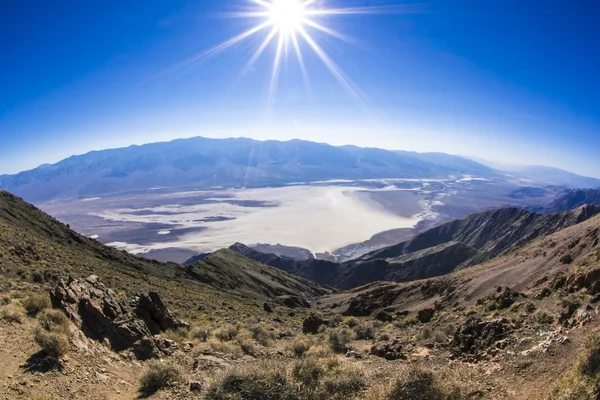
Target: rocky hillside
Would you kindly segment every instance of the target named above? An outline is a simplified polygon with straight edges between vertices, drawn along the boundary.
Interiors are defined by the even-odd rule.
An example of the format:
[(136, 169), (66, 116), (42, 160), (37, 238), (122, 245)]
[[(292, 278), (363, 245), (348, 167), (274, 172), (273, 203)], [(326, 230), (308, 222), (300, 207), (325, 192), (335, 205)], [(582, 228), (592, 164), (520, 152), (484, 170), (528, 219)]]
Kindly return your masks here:
[(600, 206), (600, 189), (578, 189), (576, 190), (570, 190), (565, 192), (547, 206), (531, 209), (536, 212), (547, 214), (568, 211), (580, 207), (583, 205), (595, 205)]
[(53, 281), (69, 276), (80, 277), (96, 274), (111, 286), (123, 291), (141, 290), (153, 285), (177, 287), (181, 289), (168, 291), (168, 297), (187, 304), (202, 300), (207, 300), (206, 296), (227, 297), (223, 291), (239, 296), (267, 299), (282, 295), (291, 295), (303, 297), (312, 297), (326, 293), (327, 289), (272, 267), (260, 264), (234, 252), (225, 251), (214, 254), (204, 260), (184, 268), (176, 264), (166, 264), (137, 257), (104, 245), (95, 240), (84, 237), (74, 232), (70, 228), (8, 192), (0, 191), (0, 259), (3, 271), (12, 275), (20, 275), (40, 281), (46, 280)]
[(232, 249), (248, 257), (312, 280), (341, 289), (347, 289), (378, 281), (393, 281), (400, 282), (433, 277), (447, 274), (458, 269), (477, 264), (520, 247), (540, 237), (546, 236), (582, 222), (600, 213), (600, 206), (583, 206), (572, 211), (547, 215), (538, 214), (515, 208), (506, 208), (483, 212), (430, 229), (407, 241), (369, 253), (357, 259), (339, 264), (327, 261), (309, 260), (299, 261), (261, 253), (243, 246), (235, 245)]

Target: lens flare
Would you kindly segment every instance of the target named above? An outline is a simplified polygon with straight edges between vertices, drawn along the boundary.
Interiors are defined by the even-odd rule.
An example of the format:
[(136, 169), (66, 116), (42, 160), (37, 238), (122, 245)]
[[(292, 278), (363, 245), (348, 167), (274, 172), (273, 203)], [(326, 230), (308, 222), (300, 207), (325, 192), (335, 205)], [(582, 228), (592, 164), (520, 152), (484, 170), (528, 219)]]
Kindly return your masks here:
[(269, 46), (274, 46), (275, 50), (272, 66), (269, 95), (269, 104), (273, 101), (277, 89), (282, 61), (293, 54), (298, 62), (305, 85), (310, 86), (309, 76), (303, 52), (310, 50), (319, 58), (326, 68), (348, 94), (359, 103), (364, 104), (362, 97), (340, 67), (327, 53), (319, 42), (319, 35), (327, 35), (351, 44), (356, 44), (355, 40), (320, 21), (327, 16), (329, 22), (334, 17), (358, 15), (394, 13), (415, 13), (414, 7), (399, 5), (381, 7), (375, 6), (351, 8), (329, 8), (321, 6), (324, 0), (245, 0), (249, 7), (246, 11), (225, 14), (233, 18), (253, 19), (257, 21), (256, 25), (207, 51), (196, 56), (186, 63), (191, 63), (211, 57), (239, 43), (257, 35), (264, 35), (242, 71), (246, 72), (253, 68), (255, 64)]

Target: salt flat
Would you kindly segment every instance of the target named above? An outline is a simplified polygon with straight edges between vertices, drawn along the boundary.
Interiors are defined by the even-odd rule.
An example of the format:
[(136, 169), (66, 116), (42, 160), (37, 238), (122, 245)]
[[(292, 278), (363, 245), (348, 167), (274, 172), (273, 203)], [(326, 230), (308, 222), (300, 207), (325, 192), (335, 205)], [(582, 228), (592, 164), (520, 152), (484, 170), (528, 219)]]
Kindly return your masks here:
[[(370, 238), (373, 234), (392, 229), (413, 227), (422, 219), (423, 215), (409, 217), (390, 211), (378, 202), (371, 200), (369, 194), (379, 190), (356, 187), (306, 185), (274, 188), (238, 189), (205, 192), (199, 191), (171, 194), (162, 197), (163, 205), (142, 209), (123, 208), (98, 211), (89, 213), (105, 220), (140, 223), (170, 224), (185, 228), (200, 227), (206, 228), (198, 232), (187, 233), (170, 240), (164, 240), (165, 230), (158, 232), (163, 238), (154, 242), (141, 244), (120, 241), (107, 243), (136, 253), (175, 247), (201, 251), (211, 251), (228, 246), (236, 242), (282, 244), (307, 248), (314, 252), (332, 251), (343, 246)], [(195, 196), (204, 195), (203, 199), (213, 202), (196, 204), (176, 204), (184, 196)], [(405, 202), (410, 210), (421, 209), (418, 195), (414, 195), (411, 202)], [(246, 207), (247, 202), (257, 202), (257, 206)], [(173, 197), (174, 203), (169, 204), (169, 197)]]

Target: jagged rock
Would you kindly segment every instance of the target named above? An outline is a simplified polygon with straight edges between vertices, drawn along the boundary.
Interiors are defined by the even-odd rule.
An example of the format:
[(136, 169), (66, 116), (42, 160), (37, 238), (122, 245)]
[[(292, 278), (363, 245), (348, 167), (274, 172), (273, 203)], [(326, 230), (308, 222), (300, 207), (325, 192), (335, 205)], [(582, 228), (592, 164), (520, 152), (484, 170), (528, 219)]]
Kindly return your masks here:
[(569, 327), (581, 327), (590, 322), (594, 319), (595, 312), (593, 307), (589, 303), (584, 305), (575, 312), (569, 323)]
[(309, 302), (304, 298), (299, 296), (287, 295), (277, 296), (275, 299), (276, 302), (286, 307), (291, 308), (310, 308), (311, 306)]
[(426, 323), (430, 322), (433, 317), (435, 313), (435, 309), (428, 308), (418, 311), (417, 317), (420, 322), (422, 323)]
[(135, 314), (139, 317), (144, 320), (150, 331), (154, 335), (158, 334), (169, 329), (173, 330), (176, 329), (190, 327), (187, 323), (176, 318), (167, 308), (163, 303), (158, 293), (154, 292), (135, 295), (133, 301)]
[(600, 302), (600, 293), (595, 295), (590, 299), (590, 303), (592, 303), (592, 304)]
[(564, 264), (570, 264), (574, 261), (572, 256), (571, 254), (567, 254), (562, 257), (561, 256), (560, 262)]
[(382, 310), (375, 314), (374, 318), (379, 321), (384, 322), (391, 322), (393, 319), (391, 314)]
[(373, 311), (373, 305), (370, 304), (365, 300), (359, 297), (358, 297), (351, 300), (348, 309), (342, 315), (349, 316), (353, 316), (358, 317), (369, 316)]
[(102, 342), (107, 341), (113, 350), (120, 351), (131, 349), (137, 358), (143, 360), (158, 356), (161, 352), (152, 336), (167, 329), (175, 329), (188, 325), (174, 317), (165, 306), (157, 293), (138, 294), (128, 301), (120, 299), (113, 290), (108, 288), (100, 282), (97, 276), (92, 275), (80, 281), (70, 278), (67, 283), (62, 279), (60, 283), (50, 294), (53, 306), (62, 309), (66, 314), (88, 337)]
[(507, 320), (503, 318), (486, 321), (483, 321), (476, 317), (470, 317), (457, 328), (451, 343), (452, 350), (455, 356), (459, 356), (463, 354), (476, 354), (491, 347), (495, 343), (506, 337), (511, 328)]
[(371, 349), (370, 353), (372, 355), (390, 360), (404, 359), (406, 357), (402, 352), (403, 346), (399, 340), (394, 340), (378, 345), (374, 345)]
[(578, 303), (569, 303), (562, 309), (559, 318), (559, 322), (568, 325), (568, 320), (570, 319), (580, 306), (580, 304)]
[(303, 322), (303, 333), (308, 334), (317, 334), (320, 326), (328, 324), (328, 321), (324, 319), (319, 315), (315, 313), (311, 313)]

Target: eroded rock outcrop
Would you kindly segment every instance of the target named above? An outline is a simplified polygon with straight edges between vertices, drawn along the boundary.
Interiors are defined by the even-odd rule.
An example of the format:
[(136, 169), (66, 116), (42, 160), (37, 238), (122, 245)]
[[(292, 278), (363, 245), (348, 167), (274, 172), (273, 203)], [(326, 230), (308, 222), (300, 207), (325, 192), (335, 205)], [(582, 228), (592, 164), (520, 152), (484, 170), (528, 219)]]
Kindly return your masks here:
[(176, 318), (164, 304), (157, 293), (153, 292), (138, 294), (129, 299), (122, 299), (112, 290), (100, 282), (97, 276), (92, 275), (82, 280), (69, 279), (68, 283), (63, 280), (50, 294), (53, 306), (62, 309), (79, 328), (90, 338), (101, 341), (108, 341), (112, 349), (118, 352), (131, 349), (137, 358), (143, 360), (158, 356), (161, 352), (153, 336), (166, 330), (187, 327), (186, 323)]
[(402, 343), (398, 340), (391, 341), (376, 345), (373, 346), (370, 351), (370, 354), (383, 358), (387, 360), (393, 360), (402, 359), (406, 358), (403, 352), (403, 347)]
[(471, 317), (461, 324), (457, 329), (451, 344), (454, 355), (459, 356), (465, 354), (476, 355), (485, 351), (499, 341), (507, 337), (511, 330), (511, 326), (506, 319), (502, 318), (484, 321), (475, 317)]
[(311, 313), (303, 322), (303, 333), (308, 334), (318, 334), (319, 328), (323, 325), (327, 325), (329, 321), (325, 319), (320, 315), (315, 313)]

